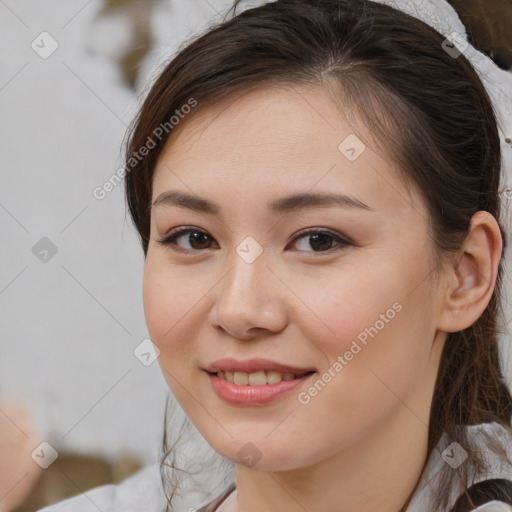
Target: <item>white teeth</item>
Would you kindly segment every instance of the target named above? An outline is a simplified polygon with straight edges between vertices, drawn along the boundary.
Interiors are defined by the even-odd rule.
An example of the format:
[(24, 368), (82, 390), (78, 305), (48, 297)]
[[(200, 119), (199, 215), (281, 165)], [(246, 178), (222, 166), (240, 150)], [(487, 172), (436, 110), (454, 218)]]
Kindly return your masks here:
[(249, 385), (259, 386), (267, 384), (266, 383), (266, 375), (264, 371), (259, 371), (257, 372), (248, 374), (248, 381)]
[(260, 371), (251, 373), (241, 372), (220, 371), (216, 373), (218, 377), (231, 383), (239, 385), (250, 385), (259, 386), (267, 384), (275, 384), (280, 382), (283, 380), (291, 380), (298, 378), (294, 373), (288, 372), (283, 373), (275, 371)]
[(247, 385), (249, 382), (249, 374), (248, 374), (244, 372), (234, 372), (234, 383), (238, 385)]
[(274, 384), (280, 382), (281, 382), (282, 378), (283, 377), (281, 373), (276, 371), (270, 371), (266, 373), (267, 381), (268, 384)]

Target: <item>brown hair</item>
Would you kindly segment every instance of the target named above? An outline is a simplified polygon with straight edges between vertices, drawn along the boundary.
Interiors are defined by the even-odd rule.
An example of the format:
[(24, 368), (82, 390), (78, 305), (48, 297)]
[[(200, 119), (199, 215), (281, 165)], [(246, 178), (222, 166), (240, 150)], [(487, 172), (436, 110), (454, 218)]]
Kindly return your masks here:
[[(500, 207), (499, 185), (501, 160), (499, 133), (492, 104), (478, 75), (463, 54), (454, 59), (442, 46), (444, 36), (419, 20), (385, 5), (367, 0), (279, 0), (244, 12), (213, 27), (187, 43), (161, 71), (134, 121), (126, 147), (126, 163), (131, 169), (126, 176), (126, 200), (146, 255), (148, 247), (153, 174), (157, 160), (173, 130), (154, 142), (154, 131), (192, 98), (199, 104), (178, 123), (180, 129), (202, 109), (222, 104), (252, 89), (277, 85), (323, 85), (348, 116), (353, 128), (361, 120), (375, 138), (371, 141), (362, 139), (370, 147), (374, 144), (394, 160), (403, 180), (416, 188), (426, 200), (430, 215), (428, 221), (435, 253), (439, 256), (459, 250), (467, 235), (472, 214), (480, 210), (486, 210), (499, 221)], [(465, 490), (470, 468), (484, 469), (485, 465), (462, 427), (496, 421), (511, 434), (512, 398), (503, 375), (498, 352), (500, 293), (503, 269), (500, 261), (495, 289), (487, 308), (473, 325), (462, 331), (449, 334), (445, 344), (434, 390), (428, 433), (428, 452), (430, 456), (444, 432), (468, 451), (469, 459), (455, 471), (445, 464), (446, 474), (441, 480), (438, 498), (430, 510), (446, 510), (450, 490), (457, 478)], [(150, 139), (156, 144), (144, 158), (135, 163), (132, 156)], [(469, 511), (476, 501), (465, 491), (465, 504), (459, 500), (457, 512)], [(489, 438), (489, 447), (506, 461), (506, 452)], [(512, 499), (512, 484), (505, 482), (502, 491)], [(489, 487), (488, 497), (497, 499), (495, 492)]]

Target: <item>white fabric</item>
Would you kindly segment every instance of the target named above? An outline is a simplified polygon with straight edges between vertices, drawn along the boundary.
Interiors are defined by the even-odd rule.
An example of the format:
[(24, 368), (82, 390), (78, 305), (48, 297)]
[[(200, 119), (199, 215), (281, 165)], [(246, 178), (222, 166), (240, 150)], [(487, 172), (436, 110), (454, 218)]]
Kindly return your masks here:
[[(512, 438), (506, 430), (496, 422), (465, 427), (474, 445), (474, 449), (479, 451), (486, 464), (488, 471), (470, 475), (471, 480), (468, 485), (490, 479), (503, 479), (512, 480)], [(432, 509), (430, 505), (438, 494), (443, 474), (440, 469), (445, 467), (446, 462), (442, 457), (442, 452), (452, 443), (444, 433), (437, 446), (433, 451), (422, 475), (416, 492), (410, 502), (406, 512), (427, 512)], [(487, 446), (485, 433), (497, 441), (507, 450), (507, 460), (499, 459)], [(463, 489), (460, 485), (451, 489), (450, 505), (453, 506), (458, 496), (462, 494)], [(491, 512), (492, 508), (484, 511)], [(512, 512), (506, 508), (505, 512)]]
[(512, 512), (512, 507), (501, 502), (493, 501), (476, 508), (473, 512)]

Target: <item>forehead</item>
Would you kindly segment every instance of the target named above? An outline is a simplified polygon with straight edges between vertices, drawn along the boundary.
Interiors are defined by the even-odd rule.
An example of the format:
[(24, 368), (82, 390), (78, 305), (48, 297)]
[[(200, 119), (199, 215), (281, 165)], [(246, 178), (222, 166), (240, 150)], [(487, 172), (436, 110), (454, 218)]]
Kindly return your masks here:
[(164, 149), (157, 163), (153, 183), (153, 199), (169, 188), (185, 190), (192, 187), (192, 192), (202, 196), (214, 195), (221, 203), (231, 192), (239, 195), (249, 191), (253, 197), (282, 197), (285, 193), (321, 190), (346, 193), (380, 203), (387, 208), (408, 208), (415, 199), (401, 181), (395, 164), (383, 154), (367, 146), (361, 139), (372, 140), (371, 133), (359, 131), (363, 125), (358, 123), (358, 133), (350, 126), (325, 89), (320, 86), (281, 86), (252, 91), (226, 103), (203, 109), (182, 124)]
[(320, 153), (326, 149), (337, 150), (338, 141), (345, 131), (351, 131), (342, 118), (339, 109), (331, 100), (325, 89), (319, 86), (294, 86), (278, 85), (240, 94), (233, 98), (212, 107), (203, 108), (189, 121), (185, 118), (176, 135), (171, 138), (166, 150), (171, 149), (173, 161), (193, 157), (195, 153), (207, 151), (219, 145), (232, 147), (228, 155), (215, 152), (215, 158), (232, 158), (236, 156), (244, 157), (251, 153), (264, 157), (266, 153), (279, 150), (282, 155), (281, 160), (296, 158), (302, 155), (311, 155), (311, 148)]

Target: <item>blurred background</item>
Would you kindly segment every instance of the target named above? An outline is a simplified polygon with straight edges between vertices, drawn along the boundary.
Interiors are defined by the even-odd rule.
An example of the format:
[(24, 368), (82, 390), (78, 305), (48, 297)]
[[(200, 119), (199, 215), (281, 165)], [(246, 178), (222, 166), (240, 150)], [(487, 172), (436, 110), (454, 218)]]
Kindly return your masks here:
[[(0, 289), (1, 329), (0, 382), (0, 511), (29, 512), (104, 483), (119, 482), (147, 464), (158, 461), (168, 389), (152, 354), (144, 319), (142, 303), (143, 253), (125, 210), (122, 182), (101, 196), (96, 193), (122, 165), (121, 150), (123, 138), (155, 70), (183, 44), (210, 25), (220, 21), (232, 4), (231, 0), (0, 0), (0, 125), (2, 184), (0, 191), (0, 216), (2, 228)], [(512, 2), (508, 0), (451, 0), (466, 26), (471, 40), (503, 69), (512, 69)], [(512, 356), (509, 345), (503, 345), (503, 360), (512, 381)], [(13, 460), (22, 451), (28, 464), (14, 465)], [(245, 2), (244, 8), (263, 2)]]

